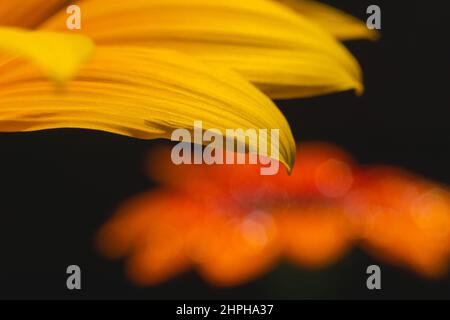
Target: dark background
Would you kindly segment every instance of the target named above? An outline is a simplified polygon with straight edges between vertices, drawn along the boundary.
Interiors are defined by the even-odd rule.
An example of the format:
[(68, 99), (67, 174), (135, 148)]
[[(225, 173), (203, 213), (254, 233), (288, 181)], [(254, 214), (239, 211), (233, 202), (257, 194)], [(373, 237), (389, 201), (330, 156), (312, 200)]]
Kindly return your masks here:
[[(105, 133), (66, 129), (34, 133), (0, 134), (0, 298), (280, 298), (450, 298), (450, 276), (436, 281), (425, 280), (403, 269), (381, 264), (357, 249), (334, 265), (326, 269), (311, 272), (285, 264), (258, 280), (245, 285), (229, 289), (213, 289), (192, 272), (155, 287), (141, 288), (131, 285), (124, 276), (122, 263), (103, 260), (93, 249), (93, 236), (97, 228), (112, 215), (117, 205), (129, 197), (152, 186), (143, 173), (144, 158), (148, 150), (158, 142), (137, 140)], [(401, 166), (443, 183), (450, 183), (449, 96), (449, 70), (448, 25), (450, 21), (443, 1), (386, 1), (338, 0), (327, 2), (365, 20), (367, 5), (376, 4), (382, 8), (382, 40), (377, 43), (363, 41), (351, 42), (348, 46), (361, 63), (365, 74), (366, 94), (358, 99), (351, 93), (279, 103), (290, 123), (297, 141), (321, 140), (334, 142), (348, 149), (362, 164), (384, 163)], [(66, 290), (66, 267), (72, 264), (81, 265), (83, 290), (76, 292)], [(382, 267), (382, 290), (373, 292), (366, 289), (366, 266), (375, 263)]]

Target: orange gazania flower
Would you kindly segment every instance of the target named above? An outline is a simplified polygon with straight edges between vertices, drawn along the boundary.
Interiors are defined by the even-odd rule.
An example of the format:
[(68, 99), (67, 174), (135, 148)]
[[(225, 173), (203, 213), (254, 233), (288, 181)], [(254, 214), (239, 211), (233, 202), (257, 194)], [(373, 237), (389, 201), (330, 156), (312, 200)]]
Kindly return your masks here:
[(260, 176), (259, 166), (251, 165), (171, 165), (168, 150), (152, 154), (149, 169), (150, 176), (162, 184), (162, 188), (139, 195), (125, 203), (119, 210), (118, 214), (100, 230), (98, 241), (99, 248), (108, 257), (128, 256), (127, 269), (130, 276), (136, 283), (147, 285), (160, 282), (190, 268), (195, 268), (210, 283), (221, 286), (235, 285), (257, 277), (269, 270), (283, 257), (303, 267), (316, 268), (332, 264), (357, 242), (377, 256), (392, 262), (406, 265), (423, 274), (435, 276), (445, 271), (449, 257), (450, 197), (446, 189), (393, 169), (381, 168), (359, 169), (345, 152), (334, 146), (323, 144), (304, 144), (299, 146), (297, 153), (300, 160), (289, 177), (283, 170), (274, 176)]

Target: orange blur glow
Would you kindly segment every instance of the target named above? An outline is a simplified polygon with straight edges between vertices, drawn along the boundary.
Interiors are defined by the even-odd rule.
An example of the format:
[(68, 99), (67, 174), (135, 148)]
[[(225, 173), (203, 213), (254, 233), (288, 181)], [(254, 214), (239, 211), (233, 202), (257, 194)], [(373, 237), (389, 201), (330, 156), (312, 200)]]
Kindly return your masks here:
[(152, 179), (160, 183), (161, 187), (134, 197), (122, 205), (115, 216), (100, 229), (97, 239), (98, 248), (107, 258), (127, 257), (127, 273), (134, 282), (141, 285), (155, 285), (187, 270), (195, 269), (207, 281), (216, 286), (234, 286), (259, 277), (274, 268), (282, 258), (301, 267), (312, 269), (324, 267), (336, 262), (354, 246), (359, 245), (383, 261), (406, 267), (425, 276), (436, 277), (446, 272), (450, 255), (450, 194), (447, 188), (397, 169), (380, 167), (360, 168), (348, 154), (336, 146), (320, 143), (300, 144), (297, 149), (298, 160), (290, 177), (282, 170), (275, 176), (261, 176), (258, 165), (173, 165), (170, 159), (170, 149), (162, 148), (152, 152), (148, 162), (147, 171)]
[(437, 277), (443, 275), (447, 270), (449, 260), (450, 240), (450, 191), (444, 187), (424, 180), (398, 169), (390, 168), (375, 168), (364, 171), (360, 176), (358, 184), (355, 188), (352, 201), (354, 213), (363, 212), (362, 221), (359, 232), (365, 248), (375, 255), (388, 262), (400, 265), (407, 265), (417, 272), (430, 277)]

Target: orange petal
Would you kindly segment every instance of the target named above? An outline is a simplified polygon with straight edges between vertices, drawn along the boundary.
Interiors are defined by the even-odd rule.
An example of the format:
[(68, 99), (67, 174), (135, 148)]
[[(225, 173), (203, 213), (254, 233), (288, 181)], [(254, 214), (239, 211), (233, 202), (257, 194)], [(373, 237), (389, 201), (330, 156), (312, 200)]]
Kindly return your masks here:
[(448, 189), (402, 171), (388, 168), (375, 168), (364, 172), (359, 177), (358, 187), (351, 197), (352, 209), (359, 212), (359, 220), (361, 231), (361, 236), (367, 249), (376, 256), (395, 264), (408, 266), (417, 272), (432, 277), (438, 277), (447, 271), (450, 257), (450, 194)]
[[(147, 230), (151, 227), (152, 221), (157, 219), (158, 215), (161, 211), (159, 203), (155, 199), (154, 193), (146, 193), (141, 195), (136, 196), (124, 203), (113, 218), (99, 230), (96, 240), (97, 247), (103, 255), (112, 258), (119, 258), (132, 251), (137, 244), (144, 237)], [(161, 203), (165, 203), (164, 198), (161, 198)]]
[(220, 287), (237, 285), (255, 279), (273, 268), (279, 257), (280, 251), (275, 224), (270, 214), (257, 211), (251, 214), (240, 215), (236, 212), (229, 212), (225, 214), (209, 213), (207, 218), (208, 224), (203, 226), (202, 254), (197, 262), (198, 269), (203, 277), (212, 284)]
[(98, 235), (98, 247), (105, 257), (116, 258), (127, 255), (127, 273), (133, 282), (140, 285), (153, 285), (164, 281), (186, 270), (192, 266), (189, 254), (191, 236), (194, 225), (198, 219), (194, 218), (203, 211), (191, 200), (167, 191), (160, 191), (156, 192), (149, 192), (138, 196), (125, 203), (113, 219), (103, 226)]
[(345, 211), (342, 207), (318, 203), (309, 205), (301, 205), (297, 207), (288, 209), (284, 209), (275, 214), (275, 218), (279, 227), (281, 240), (284, 250), (285, 255), (294, 263), (310, 268), (314, 268), (323, 267), (333, 263), (348, 251), (351, 246), (354, 237), (353, 232)]
[(186, 255), (184, 237), (179, 232), (184, 230), (173, 230), (160, 228), (157, 233), (153, 232), (149, 232), (141, 245), (135, 248), (135, 252), (131, 254), (127, 261), (127, 273), (130, 279), (135, 283), (141, 285), (154, 285), (165, 281), (189, 269), (192, 265), (188, 255)]

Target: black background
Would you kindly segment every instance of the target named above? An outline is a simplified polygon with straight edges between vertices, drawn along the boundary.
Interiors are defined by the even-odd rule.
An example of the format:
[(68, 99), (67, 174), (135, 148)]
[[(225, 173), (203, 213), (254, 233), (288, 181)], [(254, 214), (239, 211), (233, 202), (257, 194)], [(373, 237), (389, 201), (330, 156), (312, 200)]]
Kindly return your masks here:
[[(0, 134), (0, 298), (236, 298), (450, 298), (450, 276), (436, 281), (426, 280), (404, 270), (376, 261), (357, 249), (334, 265), (323, 270), (309, 271), (285, 264), (258, 280), (245, 285), (229, 289), (215, 289), (206, 284), (193, 272), (178, 277), (160, 286), (141, 288), (131, 285), (124, 276), (122, 261), (113, 262), (102, 259), (93, 248), (94, 231), (111, 216), (119, 203), (132, 195), (150, 188), (152, 184), (142, 172), (146, 152), (158, 141), (142, 141), (100, 132), (65, 129), (31, 133)], [(328, 2), (365, 20), (367, 5), (376, 4), (382, 8), (382, 39), (377, 43), (358, 41), (346, 44), (360, 61), (365, 74), (366, 93), (358, 99), (351, 93), (334, 94), (325, 97), (278, 102), (291, 125), (297, 141), (321, 140), (334, 142), (346, 148), (363, 164), (389, 164), (401, 166), (440, 182), (450, 183), (449, 120), (449, 72), (448, 25), (450, 21), (443, 1), (383, 1), (337, 0)], [(366, 290), (366, 267), (373, 262), (382, 266), (382, 291)], [(82, 291), (68, 291), (65, 286), (67, 265), (76, 264), (82, 268)]]

